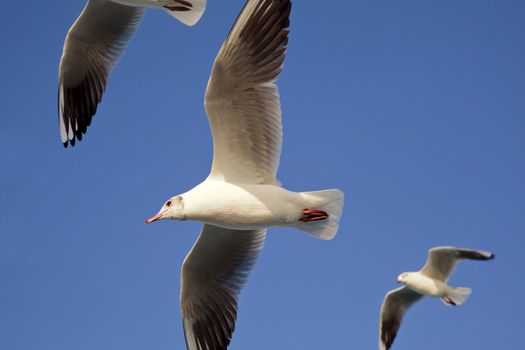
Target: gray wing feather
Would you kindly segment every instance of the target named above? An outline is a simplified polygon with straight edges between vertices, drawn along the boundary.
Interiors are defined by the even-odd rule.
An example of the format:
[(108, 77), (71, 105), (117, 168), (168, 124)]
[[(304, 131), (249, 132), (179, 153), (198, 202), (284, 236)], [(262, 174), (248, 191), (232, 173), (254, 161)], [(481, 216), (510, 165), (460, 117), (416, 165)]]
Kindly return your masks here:
[(432, 278), (446, 282), (454, 270), (458, 262), (463, 259), (478, 260), (489, 260), (494, 258), (494, 254), (484, 251), (480, 251), (462, 248), (450, 247), (444, 246), (446, 247), (436, 247), (429, 250), (427, 262), (421, 270), (422, 273)]
[(288, 0), (253, 0), (247, 2), (224, 43), (215, 61), (206, 93), (205, 104), (214, 140), (214, 155), (211, 176), (219, 176), (228, 181), (243, 183), (277, 183), (276, 178), (281, 149), (282, 133), (280, 101), (277, 87), (275, 83), (283, 65), (288, 37), (289, 17), (292, 3)]
[(104, 93), (111, 70), (120, 57), (140, 22), (145, 9), (137, 7), (125, 6), (106, 0), (89, 0), (86, 6), (79, 17), (70, 29), (65, 41), (59, 69), (59, 82), (58, 105), (60, 134), (64, 146), (74, 145), (76, 139), (81, 140), (91, 122)]
[(267, 230), (238, 231), (205, 224), (197, 241), (184, 261), (181, 276), (181, 308), (186, 342), (188, 350), (227, 349), (233, 333), (237, 316), (237, 296), (244, 285), (259, 253), (263, 248)]
[(394, 341), (401, 324), (402, 319), (405, 313), (412, 305), (423, 297), (422, 295), (403, 286), (394, 290), (391, 290), (385, 297), (381, 307), (380, 318), (379, 341), (379, 350), (389, 350)]

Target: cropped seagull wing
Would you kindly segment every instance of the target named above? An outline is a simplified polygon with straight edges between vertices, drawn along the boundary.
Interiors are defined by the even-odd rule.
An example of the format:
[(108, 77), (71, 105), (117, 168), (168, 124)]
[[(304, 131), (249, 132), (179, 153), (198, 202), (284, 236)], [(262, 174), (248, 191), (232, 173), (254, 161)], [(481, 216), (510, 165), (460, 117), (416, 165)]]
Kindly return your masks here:
[(443, 281), (447, 281), (450, 276), (453, 272), (459, 260), (467, 259), (474, 260), (491, 260), (494, 256), (492, 253), (484, 251), (480, 251), (468, 249), (452, 247), (436, 247), (429, 250), (427, 262), (421, 270), (422, 273), (432, 278)]
[(76, 139), (81, 140), (91, 122), (106, 87), (111, 69), (119, 58), (139, 23), (144, 10), (138, 7), (125, 6), (106, 0), (89, 0), (86, 6), (79, 17), (70, 29), (65, 40), (59, 71), (58, 109), (60, 134), (62, 141), (66, 147), (69, 141), (73, 146)]
[(173, 0), (172, 4), (163, 6), (165, 10), (171, 15), (179, 20), (183, 23), (189, 26), (195, 25), (200, 19), (204, 13), (206, 9), (207, 0)]
[(394, 341), (401, 324), (402, 319), (405, 313), (412, 305), (423, 297), (422, 295), (403, 286), (388, 292), (384, 299), (383, 303), (381, 307), (380, 318), (379, 341), (379, 350), (389, 350)]
[(235, 326), (237, 314), (237, 298), (239, 293), (246, 281), (259, 253), (263, 247), (267, 230), (238, 231), (205, 224), (199, 238), (186, 258), (183, 265), (181, 276), (181, 308), (186, 342), (188, 350), (225, 350), (230, 342)]
[(241, 183), (274, 184), (279, 162), (282, 139), (281, 110), (278, 90), (275, 83), (283, 65), (288, 37), (289, 16), (291, 8), (291, 0), (252, 0), (247, 2), (222, 47), (215, 61), (205, 96), (205, 105), (211, 128), (214, 142), (214, 157), (210, 177), (219, 177), (230, 182)]

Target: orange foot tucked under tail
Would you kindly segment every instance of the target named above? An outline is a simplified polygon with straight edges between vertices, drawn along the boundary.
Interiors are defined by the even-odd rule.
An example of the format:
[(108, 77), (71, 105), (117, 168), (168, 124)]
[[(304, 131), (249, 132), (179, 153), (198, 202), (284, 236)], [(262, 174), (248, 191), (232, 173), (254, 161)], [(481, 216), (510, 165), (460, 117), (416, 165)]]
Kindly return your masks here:
[(298, 220), (304, 222), (314, 221), (318, 221), (327, 219), (330, 216), (325, 212), (320, 210), (304, 209), (303, 212), (303, 216)]

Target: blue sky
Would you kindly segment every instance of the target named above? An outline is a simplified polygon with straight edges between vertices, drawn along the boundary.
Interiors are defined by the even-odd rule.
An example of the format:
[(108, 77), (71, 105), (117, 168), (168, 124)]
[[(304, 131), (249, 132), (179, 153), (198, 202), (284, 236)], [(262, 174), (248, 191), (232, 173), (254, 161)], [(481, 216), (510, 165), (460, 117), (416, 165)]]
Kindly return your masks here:
[[(517, 348), (523, 346), (525, 318), (523, 255), (525, 220), (525, 44), (525, 3), (521, 1), (333, 1), (328, 6), (310, 1), (294, 1), (288, 56), (279, 83), (282, 98), (284, 141), (279, 178), (287, 188), (300, 191), (339, 187), (347, 194), (341, 230), (333, 241), (323, 242), (289, 229), (271, 229), (265, 248), (240, 298), (239, 320), (230, 349), (376, 349), (379, 308), (385, 293), (396, 286), (395, 279), (400, 272), (420, 269), (429, 248), (438, 245), (454, 245), (491, 250), (498, 256), (491, 262), (464, 262), (458, 269), (450, 284), (474, 288), (470, 300), (459, 308), (447, 308), (437, 300), (423, 300), (408, 313), (393, 349), (479, 349)], [(203, 96), (213, 61), (244, 0), (209, 0), (208, 11), (196, 27), (188, 29), (161, 11), (147, 11), (144, 21), (112, 75), (102, 103), (84, 140), (76, 148), (64, 150), (59, 139), (56, 111), (57, 69), (65, 34), (85, 4), (79, 0), (56, 3), (29, 0), (23, 3), (6, 2), (0, 14), (1, 63), (0, 177), (0, 348), (9, 350), (84, 349), (183, 349), (184, 343), (178, 302), (180, 265), (200, 231), (200, 223), (166, 222), (145, 226), (142, 221), (157, 211), (164, 200), (197, 184), (209, 173), (213, 145), (203, 107)]]

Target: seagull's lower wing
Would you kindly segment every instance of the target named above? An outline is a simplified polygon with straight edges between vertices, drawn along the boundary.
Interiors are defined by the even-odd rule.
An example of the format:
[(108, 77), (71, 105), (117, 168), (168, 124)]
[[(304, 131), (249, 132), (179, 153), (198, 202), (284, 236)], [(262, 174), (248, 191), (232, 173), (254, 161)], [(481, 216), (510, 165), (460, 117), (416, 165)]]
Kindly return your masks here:
[(427, 262), (421, 270), (422, 273), (432, 278), (446, 282), (454, 270), (459, 260), (467, 259), (474, 260), (490, 260), (495, 256), (490, 252), (454, 247), (445, 246), (443, 247), (436, 247), (429, 250)]
[(89, 0), (82, 13), (70, 29), (65, 40), (59, 71), (59, 81), (58, 102), (60, 137), (66, 147), (70, 142), (73, 146), (76, 139), (81, 140), (91, 122), (106, 87), (111, 69), (121, 55), (131, 37), (138, 25), (144, 12), (143, 8), (120, 5), (111, 1)]
[(186, 258), (183, 265), (181, 276), (181, 308), (186, 342), (188, 350), (225, 350), (230, 342), (235, 326), (237, 314), (237, 298), (239, 293), (246, 281), (259, 253), (263, 248), (267, 230), (238, 231), (205, 224), (199, 238)]
[(379, 336), (379, 350), (389, 350), (394, 341), (401, 324), (404, 314), (412, 305), (423, 297), (422, 295), (404, 286), (388, 292), (385, 297), (381, 308)]

